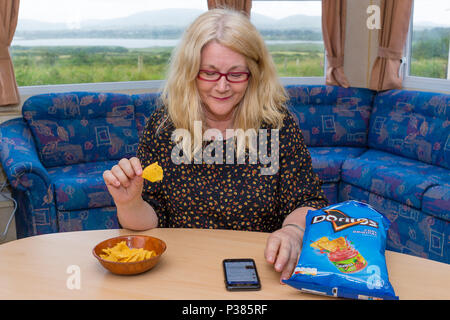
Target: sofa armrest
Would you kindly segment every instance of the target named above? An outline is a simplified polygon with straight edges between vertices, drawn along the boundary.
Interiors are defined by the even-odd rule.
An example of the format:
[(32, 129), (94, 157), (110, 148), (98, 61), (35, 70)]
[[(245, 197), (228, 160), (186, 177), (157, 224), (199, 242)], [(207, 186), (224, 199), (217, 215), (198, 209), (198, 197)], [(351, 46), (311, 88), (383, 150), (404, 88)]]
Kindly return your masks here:
[(32, 187), (31, 182), (30, 175), (34, 175), (40, 178), (47, 189), (42, 191), (46, 193), (50, 184), (50, 179), (46, 169), (42, 164), (39, 158), (32, 135), (25, 121), (21, 118), (15, 118), (5, 122), (0, 125), (0, 160), (6, 175), (12, 187), (24, 191)]

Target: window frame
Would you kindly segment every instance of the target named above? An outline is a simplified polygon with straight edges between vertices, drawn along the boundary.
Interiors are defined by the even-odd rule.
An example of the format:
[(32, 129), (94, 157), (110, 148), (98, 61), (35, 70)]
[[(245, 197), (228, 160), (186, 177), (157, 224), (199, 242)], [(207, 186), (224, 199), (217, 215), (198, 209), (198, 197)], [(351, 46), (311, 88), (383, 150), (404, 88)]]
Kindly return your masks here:
[[(22, 86), (18, 87), (20, 95), (28, 96), (40, 94), (68, 92), (73, 91), (92, 91), (99, 92), (138, 91), (148, 91), (152, 92), (159, 91), (164, 86), (165, 80), (145, 80), (143, 81), (130, 81), (108, 82), (88, 83), (68, 84), (48, 85)], [(324, 57), (324, 75), (315, 77), (280, 77), (281, 83), (286, 86), (287, 85), (324, 85), (327, 65), (326, 59)], [(320, 0), (252, 0), (255, 1), (295, 1), (299, 2), (304, 1), (322, 1)]]
[[(425, 77), (414, 76), (410, 75), (411, 64), (412, 44), (414, 8), (414, 0), (413, 5), (411, 9), (411, 15), (408, 32), (406, 43), (404, 47), (404, 56), (406, 60), (401, 71), (403, 80), (403, 89), (410, 89), (423, 91), (446, 92), (450, 93), (450, 79), (441, 79)], [(449, 50), (449, 61), (448, 70), (450, 67), (450, 47)], [(450, 75), (449, 69), (446, 74)]]

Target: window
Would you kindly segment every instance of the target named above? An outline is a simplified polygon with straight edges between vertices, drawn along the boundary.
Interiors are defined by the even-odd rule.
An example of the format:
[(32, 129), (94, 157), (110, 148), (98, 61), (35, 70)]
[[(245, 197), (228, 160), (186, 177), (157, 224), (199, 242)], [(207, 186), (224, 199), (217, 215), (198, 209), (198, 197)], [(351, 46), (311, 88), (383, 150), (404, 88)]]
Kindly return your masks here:
[(251, 19), (264, 38), (271, 54), (277, 67), (278, 73), (281, 77), (324, 77), (324, 46), (322, 37), (321, 22), (321, 1), (253, 1), (252, 3), (252, 12)]
[(410, 27), (410, 32), (406, 50), (409, 56), (407, 60), (409, 61), (405, 76), (404, 86), (408, 88), (412, 88), (436, 90), (449, 90), (450, 84), (449, 54), (450, 50), (449, 42), (450, 38), (450, 2), (447, 0), (415, 0)]
[(39, 0), (22, 0), (20, 6), (18, 26), (12, 43), (11, 50), (18, 86), (138, 81), (163, 79), (171, 52), (183, 32), (183, 28), (203, 12), (207, 10), (207, 0), (180, 1), (176, 0), (157, 1), (139, 0), (124, 1), (98, 0)]
[[(164, 77), (171, 52), (177, 43), (185, 27), (200, 14), (207, 10), (207, 0), (169, 0), (161, 1), (133, 0), (126, 2), (115, 0), (21, 0), (18, 25), (11, 47), (11, 52), (18, 84), (22, 91), (27, 91), (28, 86), (53, 86), (43, 88), (43, 92), (82, 89), (120, 90), (159, 87)], [(324, 77), (324, 50), (321, 31), (321, 1), (266, 1), (254, 0), (252, 6), (252, 20), (264, 37), (278, 69), (279, 75), (283, 77)], [(35, 94), (40, 92), (35, 88), (28, 93)]]

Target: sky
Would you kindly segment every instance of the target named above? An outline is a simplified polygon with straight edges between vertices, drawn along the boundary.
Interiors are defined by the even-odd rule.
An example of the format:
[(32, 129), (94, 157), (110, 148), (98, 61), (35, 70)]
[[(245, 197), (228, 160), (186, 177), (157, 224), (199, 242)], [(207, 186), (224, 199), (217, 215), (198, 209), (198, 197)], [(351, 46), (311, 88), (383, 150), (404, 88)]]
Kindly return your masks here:
[[(63, 22), (71, 24), (84, 20), (95, 19), (107, 19), (127, 16), (138, 12), (163, 9), (166, 8), (185, 8), (187, 7), (207, 10), (207, 0), (92, 0), (20, 0), (19, 19), (29, 19), (52, 22)], [(320, 15), (321, 9), (321, 5), (320, 1), (259, 1), (253, 0), (252, 7), (252, 12), (256, 12), (276, 18), (282, 18), (286, 16), (295, 14)], [(428, 21), (450, 26), (450, 0), (415, 0), (414, 21)]]

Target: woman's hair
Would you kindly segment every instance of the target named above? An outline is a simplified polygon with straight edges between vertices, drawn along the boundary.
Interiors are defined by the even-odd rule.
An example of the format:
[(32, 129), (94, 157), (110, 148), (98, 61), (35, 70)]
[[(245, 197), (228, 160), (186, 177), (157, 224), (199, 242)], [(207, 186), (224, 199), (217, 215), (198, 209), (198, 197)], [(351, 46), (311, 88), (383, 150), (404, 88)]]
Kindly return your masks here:
[[(262, 38), (247, 16), (235, 10), (223, 9), (213, 9), (202, 14), (187, 28), (179, 44), (172, 54), (166, 82), (161, 97), (169, 117), (176, 129), (187, 129), (194, 138), (194, 121), (202, 121), (204, 129), (206, 126), (202, 103), (197, 87), (196, 82), (201, 62), (201, 51), (209, 43), (214, 41), (244, 56), (250, 73), (247, 90), (235, 113), (234, 122), (234, 129), (253, 129), (258, 130), (264, 121), (273, 128), (280, 128), (283, 121), (285, 106), (287, 99), (286, 91), (279, 81), (275, 66)], [(197, 141), (193, 138), (190, 146), (183, 144), (183, 151), (195, 151), (200, 149), (203, 141)]]

